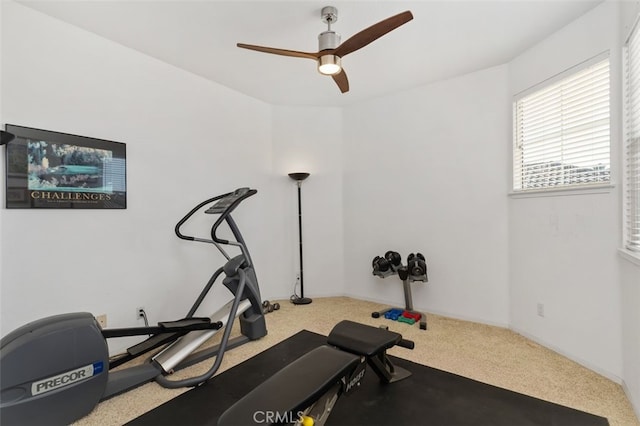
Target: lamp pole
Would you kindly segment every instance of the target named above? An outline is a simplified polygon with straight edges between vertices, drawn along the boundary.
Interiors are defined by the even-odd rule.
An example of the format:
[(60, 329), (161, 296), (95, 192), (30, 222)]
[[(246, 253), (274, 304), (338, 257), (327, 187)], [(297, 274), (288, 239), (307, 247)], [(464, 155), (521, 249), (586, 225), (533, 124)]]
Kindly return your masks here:
[(303, 264), (303, 253), (302, 230), (302, 216), (301, 193), (301, 189), (302, 181), (309, 177), (309, 173), (304, 172), (288, 173), (288, 175), (291, 179), (295, 180), (297, 184), (298, 206), (298, 217), (299, 239), (299, 255), (300, 277), (300, 297), (294, 294), (291, 299), (292, 303), (298, 305), (311, 304), (312, 299), (304, 297), (304, 287)]

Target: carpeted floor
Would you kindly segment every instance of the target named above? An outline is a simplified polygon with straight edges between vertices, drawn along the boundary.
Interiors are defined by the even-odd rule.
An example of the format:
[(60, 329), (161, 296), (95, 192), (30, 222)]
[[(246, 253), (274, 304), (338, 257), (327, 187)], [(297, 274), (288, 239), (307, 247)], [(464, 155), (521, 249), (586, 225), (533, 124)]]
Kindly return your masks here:
[[(416, 325), (401, 324), (382, 319), (372, 319), (370, 313), (383, 307), (379, 304), (346, 298), (315, 299), (311, 305), (295, 306), (286, 301), (281, 303), (282, 309), (267, 315), (268, 336), (235, 349), (225, 355), (220, 372), (244, 361), (302, 330), (309, 330), (326, 336), (333, 326), (343, 318), (378, 326), (384, 324), (416, 342), (416, 348), (412, 351), (401, 348), (393, 348), (389, 354), (424, 365), (482, 382), (607, 418), (611, 426), (640, 426), (631, 406), (621, 386), (529, 340), (506, 329), (429, 315), (427, 331), (420, 330)], [(120, 425), (132, 420), (186, 391), (164, 389), (153, 382), (101, 403), (90, 415), (75, 423), (81, 425)], [(209, 360), (175, 374), (176, 378), (202, 374), (210, 364)]]

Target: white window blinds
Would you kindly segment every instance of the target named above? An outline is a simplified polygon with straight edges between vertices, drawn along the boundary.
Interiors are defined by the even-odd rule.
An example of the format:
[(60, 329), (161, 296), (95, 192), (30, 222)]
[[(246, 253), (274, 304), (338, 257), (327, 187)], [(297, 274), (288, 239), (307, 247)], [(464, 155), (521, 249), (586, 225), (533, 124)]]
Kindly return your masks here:
[(640, 253), (640, 31), (637, 24), (626, 45), (626, 62), (625, 66), (626, 80), (625, 100), (626, 122), (625, 153), (625, 182), (624, 186), (625, 210), (625, 247), (632, 252)]
[(571, 74), (515, 101), (514, 134), (514, 154), (513, 187), (514, 191), (554, 189), (608, 183), (610, 179), (610, 102), (609, 59), (607, 58)]

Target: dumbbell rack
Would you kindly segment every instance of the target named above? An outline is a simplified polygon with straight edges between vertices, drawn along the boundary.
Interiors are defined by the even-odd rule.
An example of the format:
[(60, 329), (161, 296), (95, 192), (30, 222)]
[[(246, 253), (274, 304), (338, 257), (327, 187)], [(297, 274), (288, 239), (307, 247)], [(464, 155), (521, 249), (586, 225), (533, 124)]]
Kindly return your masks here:
[[(425, 282), (429, 282), (426, 273), (419, 276), (415, 276), (409, 275), (407, 269), (402, 267), (402, 265), (394, 265), (392, 264), (390, 269), (384, 272), (374, 269), (373, 274), (381, 278), (385, 278), (389, 276), (398, 274), (402, 281), (405, 301), (405, 308), (391, 307), (379, 311), (375, 311), (371, 314), (373, 318), (378, 318), (385, 315), (388, 312), (395, 309), (406, 311), (414, 315), (420, 315), (420, 319), (419, 323), (420, 329), (425, 330), (427, 329), (426, 315), (421, 312), (414, 311), (412, 296), (411, 283), (416, 281)], [(402, 268), (402, 271), (398, 271)]]

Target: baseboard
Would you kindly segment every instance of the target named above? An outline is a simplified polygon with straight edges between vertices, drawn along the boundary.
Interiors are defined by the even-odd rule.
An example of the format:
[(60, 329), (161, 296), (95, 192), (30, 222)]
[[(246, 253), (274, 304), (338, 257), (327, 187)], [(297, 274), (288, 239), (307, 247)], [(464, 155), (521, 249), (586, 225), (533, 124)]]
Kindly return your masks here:
[(531, 334), (517, 328), (509, 327), (512, 331), (521, 335), (526, 338), (559, 354), (606, 378), (618, 384), (622, 385), (623, 381), (622, 378), (591, 363), (581, 358), (569, 353), (558, 347)]
[[(453, 319), (464, 321), (471, 322), (508, 329), (509, 325), (505, 323), (490, 321), (483, 318), (478, 318), (470, 316), (463, 316), (453, 313), (444, 311), (429, 309), (418, 306), (413, 306), (415, 311), (433, 314)], [(400, 301), (394, 304), (394, 301), (385, 300), (368, 297), (363, 297), (360, 295), (344, 294), (341, 296), (353, 298), (353, 299), (367, 301), (375, 303), (379, 303), (386, 306), (403, 306), (405, 301)]]
[[(310, 293), (305, 291), (304, 296), (312, 299), (317, 298), (343, 297), (345, 295), (339, 294), (326, 294)], [(288, 300), (292, 297), (293, 293), (285, 295), (280, 294), (278, 295), (273, 295), (269, 297), (265, 297), (263, 294), (263, 300), (278, 301), (284, 301)]]
[[(640, 419), (640, 399), (639, 401), (635, 401), (632, 394), (630, 390), (627, 386), (625, 381), (623, 379), (621, 384), (624, 392), (628, 399), (637, 418)], [(638, 398), (640, 398), (640, 395), (638, 395)]]

